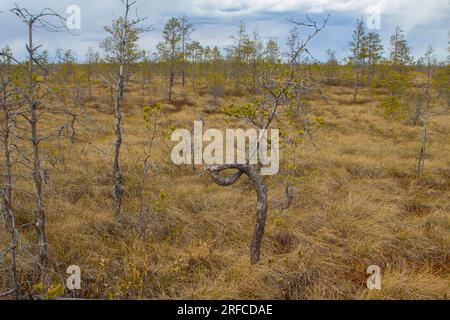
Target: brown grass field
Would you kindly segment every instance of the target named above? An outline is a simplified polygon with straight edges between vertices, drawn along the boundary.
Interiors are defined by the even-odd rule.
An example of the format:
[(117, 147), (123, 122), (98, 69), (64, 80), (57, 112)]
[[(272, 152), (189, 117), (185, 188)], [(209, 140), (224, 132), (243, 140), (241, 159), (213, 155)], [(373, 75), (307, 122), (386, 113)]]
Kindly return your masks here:
[[(269, 188), (269, 208), (260, 264), (251, 266), (248, 253), (254, 222), (256, 195), (248, 179), (243, 178), (232, 187), (217, 187), (199, 165), (194, 172), (191, 166), (175, 166), (170, 159), (171, 148), (170, 131), (173, 127), (191, 128), (195, 119), (203, 118), (206, 127), (224, 128), (241, 125), (210, 106), (212, 97), (183, 91), (180, 84), (176, 85), (175, 98), (183, 96), (185, 101), (172, 105), (164, 104), (159, 129), (151, 155), (152, 166), (144, 189), (145, 201), (149, 208), (147, 229), (143, 235), (138, 229), (139, 195), (143, 150), (151, 134), (141, 115), (143, 105), (162, 100), (162, 90), (155, 84), (142, 97), (137, 82), (126, 87), (124, 114), (124, 143), (121, 156), (126, 194), (123, 205), (124, 221), (120, 227), (114, 223), (112, 186), (113, 182), (112, 157), (114, 138), (112, 109), (89, 102), (85, 102), (85, 116), (78, 121), (75, 144), (63, 140), (46, 145), (45, 165), (48, 177), (45, 189), (49, 254), (49, 264), (45, 279), (37, 279), (33, 261), (36, 239), (33, 229), (26, 229), (20, 234), (19, 269), (22, 290), (45, 298), (70, 297), (123, 299), (450, 299), (450, 123), (448, 117), (433, 117), (424, 177), (418, 177), (416, 171), (420, 140), (420, 127), (386, 118), (378, 106), (378, 96), (371, 96), (363, 89), (359, 104), (351, 104), (352, 88), (322, 85), (328, 100), (316, 99), (310, 101), (313, 116), (324, 118), (325, 124), (315, 136), (316, 148), (306, 138), (294, 157), (299, 165), (294, 202), (288, 210), (281, 210), (285, 201), (282, 174), (264, 178)], [(17, 211), (18, 223), (27, 223), (33, 203), (26, 191), (33, 192), (29, 170), (15, 168), (15, 203), (21, 204)], [(82, 273), (82, 290), (75, 293), (64, 291), (66, 267), (74, 264), (80, 266)], [(371, 265), (380, 265), (382, 272), (382, 290), (368, 290), (366, 268)], [(225, 96), (220, 104), (246, 103), (248, 96)], [(7, 269), (0, 269), (0, 278), (6, 287), (9, 281)], [(0, 241), (8, 241), (8, 235), (2, 230)], [(288, 161), (281, 151), (282, 166)], [(96, 94), (106, 96), (97, 85)]]

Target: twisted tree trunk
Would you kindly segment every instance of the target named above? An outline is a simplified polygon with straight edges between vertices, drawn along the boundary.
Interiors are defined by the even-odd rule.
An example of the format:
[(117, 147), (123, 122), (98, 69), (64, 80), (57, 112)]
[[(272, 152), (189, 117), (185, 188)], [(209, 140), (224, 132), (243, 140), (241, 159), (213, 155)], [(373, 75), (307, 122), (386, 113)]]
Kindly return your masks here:
[[(258, 171), (257, 167), (247, 164), (227, 164), (223, 165), (218, 165), (207, 167), (206, 170), (210, 172), (212, 178), (215, 183), (221, 186), (229, 186), (233, 184), (244, 174), (250, 179), (257, 193), (257, 202), (256, 223), (250, 247), (250, 255), (251, 263), (254, 264), (258, 263), (260, 259), (260, 254), (261, 244), (264, 233), (265, 224), (267, 212), (267, 189), (263, 181), (262, 177)], [(218, 175), (223, 171), (228, 170), (229, 169), (235, 169), (237, 170), (233, 175), (225, 177)]]

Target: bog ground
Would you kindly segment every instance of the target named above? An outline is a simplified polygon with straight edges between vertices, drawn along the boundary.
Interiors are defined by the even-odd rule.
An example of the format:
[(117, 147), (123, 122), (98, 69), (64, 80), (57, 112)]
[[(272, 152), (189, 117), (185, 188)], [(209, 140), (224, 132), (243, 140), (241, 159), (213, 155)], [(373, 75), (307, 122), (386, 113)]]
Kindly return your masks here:
[[(88, 298), (180, 298), (235, 299), (239, 298), (284, 299), (448, 298), (450, 281), (448, 269), (450, 190), (450, 126), (446, 117), (437, 118), (430, 144), (425, 177), (419, 178), (416, 173), (420, 128), (388, 120), (369, 98), (362, 104), (341, 103), (351, 99), (351, 90), (341, 87), (324, 87), (330, 101), (314, 100), (314, 116), (324, 118), (325, 126), (318, 132), (316, 148), (306, 139), (294, 156), (300, 164), (294, 203), (289, 209), (283, 210), (285, 199), (282, 175), (266, 178), (270, 189), (268, 217), (260, 265), (250, 266), (248, 252), (255, 214), (256, 196), (252, 187), (245, 178), (233, 187), (218, 187), (199, 166), (194, 173), (190, 166), (177, 167), (171, 163), (170, 127), (192, 128), (194, 119), (203, 118), (206, 126), (224, 128), (230, 125), (226, 115), (210, 112), (209, 97), (188, 93), (189, 103), (176, 108), (164, 104), (159, 131), (151, 155), (152, 166), (145, 188), (146, 201), (149, 205), (147, 230), (143, 235), (139, 230), (139, 185), (142, 169), (141, 153), (150, 134), (135, 89), (130, 87), (131, 98), (124, 110), (124, 174), (125, 180), (124, 223), (119, 227), (114, 223), (113, 210), (111, 157), (113, 149), (112, 114), (87, 105), (89, 116), (82, 120), (75, 144), (65, 142), (51, 147), (47, 158), (49, 179), (46, 186), (49, 255), (51, 268), (45, 287), (38, 279), (34, 283), (32, 256), (19, 260), (23, 286), (35, 294), (52, 294), (48, 287), (64, 283), (66, 266), (76, 264), (82, 269), (82, 290), (75, 295)], [(382, 291), (366, 289), (366, 268), (378, 264), (382, 270)], [(33, 251), (34, 234), (31, 229), (20, 237), (21, 245)], [(29, 175), (17, 172), (17, 185), (27, 187)], [(223, 103), (238, 101), (244, 104), (247, 97), (226, 97)], [(26, 205), (27, 198), (18, 193), (15, 200)]]

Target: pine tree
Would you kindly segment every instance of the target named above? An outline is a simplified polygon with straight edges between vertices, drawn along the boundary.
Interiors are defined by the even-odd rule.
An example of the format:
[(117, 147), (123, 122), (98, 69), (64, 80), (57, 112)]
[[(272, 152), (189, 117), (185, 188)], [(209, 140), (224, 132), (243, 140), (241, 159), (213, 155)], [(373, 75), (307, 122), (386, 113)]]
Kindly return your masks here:
[(402, 71), (405, 66), (409, 64), (413, 61), (411, 54), (411, 49), (408, 45), (404, 34), (404, 30), (399, 26), (397, 26), (394, 33), (390, 38), (390, 59), (393, 65), (398, 67)]
[(196, 67), (199, 63), (201, 60), (203, 52), (203, 49), (201, 45), (198, 41), (191, 41), (186, 47), (186, 52), (188, 57), (189, 57), (192, 64), (192, 90), (195, 91), (196, 87)]
[(336, 58), (336, 52), (330, 49), (329, 48), (326, 52), (327, 59), (326, 64), (326, 80), (328, 84), (330, 84), (334, 81), (334, 77), (338, 69), (338, 62)]
[(369, 68), (369, 83), (371, 83), (375, 73), (375, 68), (377, 64), (381, 61), (382, 57), (383, 49), (382, 42), (381, 38), (379, 34), (374, 32), (369, 32), (365, 40), (365, 46), (367, 50), (367, 57), (368, 61), (367, 61)]
[(247, 33), (246, 32), (246, 27), (245, 23), (241, 21), (238, 30), (237, 35), (232, 37), (234, 42), (230, 49), (230, 52), (232, 64), (232, 72), (234, 79), (234, 88), (236, 92), (240, 86), (241, 74), (242, 76), (244, 66), (247, 61), (248, 56), (248, 52), (247, 47), (250, 41)]
[(143, 52), (139, 50), (137, 43), (140, 34), (146, 30), (139, 26), (142, 20), (138, 19), (132, 20), (129, 16), (130, 9), (135, 2), (130, 3), (128, 0), (123, 1), (125, 9), (124, 15), (114, 20), (110, 26), (103, 27), (109, 35), (101, 42), (100, 47), (104, 49), (108, 60), (119, 65), (117, 79), (114, 86), (115, 92), (115, 101), (114, 105), (115, 115), (115, 133), (114, 156), (113, 164), (114, 170), (114, 182), (113, 191), (115, 200), (114, 211), (115, 218), (117, 223), (121, 223), (121, 208), (123, 193), (123, 178), (120, 163), (120, 152), (122, 141), (122, 129), (121, 125), (122, 115), (122, 108), (124, 93), (124, 88), (126, 77), (127, 69), (130, 64), (137, 61)]
[(268, 40), (265, 47), (264, 56), (266, 62), (273, 65), (280, 62), (280, 49), (276, 39), (271, 39), (269, 40)]
[(187, 45), (189, 44), (190, 38), (190, 34), (195, 30), (193, 27), (192, 23), (190, 23), (187, 16), (183, 15), (180, 20), (181, 45), (181, 49), (182, 71), (182, 85), (184, 88), (185, 84), (186, 69), (187, 49)]
[(175, 79), (175, 65), (179, 57), (180, 49), (179, 51), (180, 42), (183, 38), (181, 21), (176, 18), (172, 17), (166, 23), (163, 30), (163, 42), (159, 43), (157, 48), (160, 53), (161, 57), (169, 62), (169, 83), (168, 100), (171, 101), (172, 99), (172, 90), (174, 85)]
[(355, 76), (354, 87), (354, 91), (353, 102), (355, 103), (357, 100), (358, 91), (359, 89), (360, 75), (362, 71), (364, 60), (367, 54), (367, 48), (365, 47), (366, 39), (366, 35), (364, 25), (364, 21), (362, 17), (356, 20), (356, 25), (352, 35), (352, 39), (349, 43), (349, 48), (351, 52), (349, 59), (352, 63), (354, 67)]

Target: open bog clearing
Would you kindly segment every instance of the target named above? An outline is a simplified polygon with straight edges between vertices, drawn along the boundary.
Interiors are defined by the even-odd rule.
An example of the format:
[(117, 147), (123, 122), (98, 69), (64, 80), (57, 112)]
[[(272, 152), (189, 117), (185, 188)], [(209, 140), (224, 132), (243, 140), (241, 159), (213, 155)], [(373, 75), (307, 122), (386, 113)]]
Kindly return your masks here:
[[(450, 159), (449, 62), (439, 62), (431, 48), (420, 61), (412, 58), (404, 51), (381, 54), (368, 29), (360, 40), (357, 21), (349, 49), (350, 59), (338, 61), (330, 51), (324, 61), (312, 60), (308, 50), (318, 34), (327, 33), (328, 18), (303, 24), (297, 20), (289, 22), (293, 29), (286, 46), (255, 35), (240, 25), (227, 51), (189, 40), (184, 44), (179, 20), (167, 20), (159, 47), (144, 56), (136, 41), (145, 31), (145, 20), (126, 20), (126, 2), (118, 4), (120, 18), (104, 31), (100, 54), (91, 49), (86, 61), (65, 50), (60, 61), (43, 60), (39, 41), (24, 40), (30, 49), (23, 58), (7, 48), (1, 53), (0, 99), (2, 126), (0, 164), (0, 296), (5, 298), (170, 299), (450, 299)], [(24, 34), (34, 30), (22, 8), (17, 7), (15, 12)], [(395, 28), (392, 42), (406, 50), (404, 31)], [(179, 312), (206, 316), (213, 310), (186, 308)], [(359, 52), (355, 40), (373, 54)], [(73, 282), (69, 288), (66, 282), (71, 273)], [(40, 19), (55, 18), (44, 14)]]

